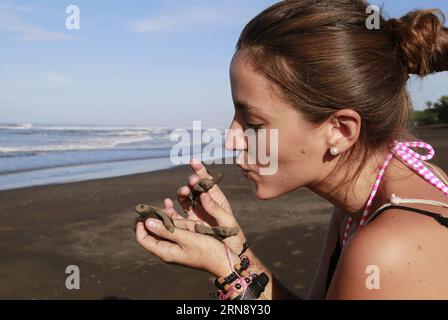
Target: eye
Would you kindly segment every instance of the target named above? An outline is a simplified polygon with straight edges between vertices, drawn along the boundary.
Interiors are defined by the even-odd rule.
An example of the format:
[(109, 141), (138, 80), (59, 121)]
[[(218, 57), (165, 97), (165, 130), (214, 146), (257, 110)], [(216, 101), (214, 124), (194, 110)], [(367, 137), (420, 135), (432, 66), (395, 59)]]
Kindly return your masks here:
[(260, 128), (261, 130), (262, 124), (255, 124), (247, 123), (247, 127), (254, 130), (255, 131), (259, 130)]

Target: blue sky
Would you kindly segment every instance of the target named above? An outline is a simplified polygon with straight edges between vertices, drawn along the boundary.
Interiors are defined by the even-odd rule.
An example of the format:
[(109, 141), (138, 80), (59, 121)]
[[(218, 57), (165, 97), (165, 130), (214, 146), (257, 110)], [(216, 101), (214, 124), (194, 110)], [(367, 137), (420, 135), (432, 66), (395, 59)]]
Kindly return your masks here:
[[(227, 126), (231, 120), (233, 112), (228, 70), (238, 36), (245, 24), (260, 11), (278, 1), (266, 0), (176, 0), (127, 1), (87, 0), (46, 0), (22, 1), (0, 0), (0, 122), (26, 122), (37, 123), (166, 126), (191, 126), (193, 120), (202, 120), (206, 126)], [(448, 72), (411, 82), (410, 86), (415, 105), (423, 107), (425, 101), (438, 99), (441, 95), (448, 94)], [(370, 2), (376, 4), (385, 4), (385, 11), (391, 16), (399, 16), (413, 9), (437, 7), (448, 13), (448, 0), (385, 0)], [(69, 30), (65, 29), (66, 7), (71, 4), (79, 5), (81, 13), (81, 30)]]

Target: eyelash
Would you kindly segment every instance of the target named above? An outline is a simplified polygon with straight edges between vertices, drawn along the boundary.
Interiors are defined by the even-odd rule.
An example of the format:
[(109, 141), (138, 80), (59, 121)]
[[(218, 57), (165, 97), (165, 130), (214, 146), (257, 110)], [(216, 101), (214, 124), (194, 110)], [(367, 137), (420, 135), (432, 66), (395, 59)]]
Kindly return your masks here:
[(259, 130), (259, 128), (260, 130), (262, 126), (261, 124), (259, 125), (247, 123), (248, 128), (253, 129), (255, 131)]

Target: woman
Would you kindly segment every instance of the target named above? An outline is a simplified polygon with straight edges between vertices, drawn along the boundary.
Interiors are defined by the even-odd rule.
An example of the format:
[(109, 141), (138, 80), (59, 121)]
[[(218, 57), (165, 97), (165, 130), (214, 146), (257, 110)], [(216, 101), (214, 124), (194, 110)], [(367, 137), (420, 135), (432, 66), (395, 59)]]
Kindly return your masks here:
[[(448, 69), (448, 32), (444, 25), (443, 15), (437, 10), (417, 10), (399, 19), (380, 19), (380, 28), (370, 30), (366, 25), (368, 4), (361, 0), (282, 1), (267, 9), (252, 20), (242, 31), (230, 69), (232, 93), (236, 109), (231, 129), (279, 129), (278, 170), (275, 175), (259, 175), (261, 165), (241, 165), (246, 177), (255, 183), (255, 194), (260, 199), (272, 199), (299, 188), (306, 187), (331, 202), (335, 207), (320, 261), (310, 293), (309, 299), (448, 299), (448, 278), (445, 274), (448, 264), (448, 225), (443, 226), (448, 216), (446, 175), (433, 167), (429, 170), (422, 169), (420, 160), (430, 159), (408, 151), (413, 147), (432, 147), (422, 144), (407, 144), (402, 142), (418, 140), (405, 129), (412, 109), (406, 86), (410, 73), (422, 76)], [(142, 246), (168, 263), (179, 264), (209, 272), (218, 278), (232, 274), (243, 250), (244, 232), (226, 239), (223, 243), (210, 237), (194, 233), (191, 221), (185, 220), (174, 210), (172, 200), (166, 199), (166, 213), (192, 231), (178, 229), (172, 234), (153, 219), (137, 225), (136, 238)], [(202, 221), (210, 226), (238, 226), (229, 203), (216, 185), (211, 191), (201, 194), (199, 210), (189, 212), (190, 219)], [(251, 260), (250, 272), (256, 275), (263, 273), (269, 278), (259, 299), (298, 299), (282, 286), (249, 248), (244, 254)], [(191, 162), (195, 174), (189, 178), (188, 185), (179, 189), (178, 200), (184, 209), (190, 208), (189, 195), (193, 185), (208, 174), (202, 164)], [(223, 292), (222, 299), (240, 299), (248, 287), (241, 280), (238, 291), (233, 281)], [(226, 148), (240, 151), (247, 161), (247, 139), (239, 141), (227, 138)]]

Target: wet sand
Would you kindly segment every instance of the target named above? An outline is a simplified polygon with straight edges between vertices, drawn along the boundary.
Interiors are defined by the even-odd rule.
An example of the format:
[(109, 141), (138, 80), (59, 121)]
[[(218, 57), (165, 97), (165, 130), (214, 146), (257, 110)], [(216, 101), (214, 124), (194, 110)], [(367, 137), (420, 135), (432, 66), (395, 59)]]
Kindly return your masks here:
[[(214, 291), (210, 275), (204, 272), (163, 263), (136, 244), (131, 226), (134, 218), (133, 206), (142, 202), (162, 206), (164, 197), (175, 198), (177, 188), (184, 184), (191, 171), (188, 167), (178, 167), (173, 169), (129, 176), (68, 184), (34, 187), (0, 192), (0, 299), (100, 299), (110, 297), (137, 299), (207, 299), (210, 292)], [(257, 200), (252, 193), (252, 183), (244, 178), (236, 166), (213, 165), (211, 170), (222, 170), (225, 175), (222, 186), (245, 233), (255, 252), (285, 286), (298, 295), (304, 296), (309, 288), (318, 259), (330, 216), (332, 205), (325, 200), (305, 189), (296, 191), (280, 198), (266, 202)], [(435, 147), (437, 155), (432, 162), (448, 171), (448, 127), (418, 129), (418, 136)], [(67, 290), (65, 286), (66, 277), (65, 270), (68, 265), (79, 265), (81, 276), (81, 290)]]

